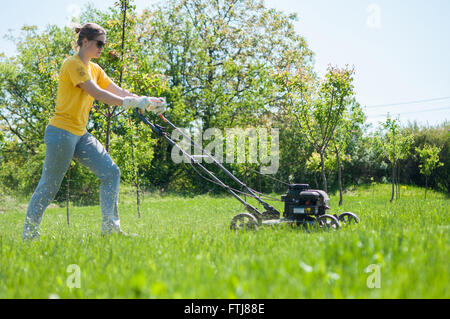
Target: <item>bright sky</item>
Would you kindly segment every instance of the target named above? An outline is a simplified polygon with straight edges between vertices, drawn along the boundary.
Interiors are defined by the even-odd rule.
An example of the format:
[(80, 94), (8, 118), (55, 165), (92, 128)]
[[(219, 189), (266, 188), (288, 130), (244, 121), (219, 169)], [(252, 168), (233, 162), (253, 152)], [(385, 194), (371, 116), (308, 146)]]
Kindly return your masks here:
[[(265, 0), (266, 5), (288, 13), (297, 13), (299, 20), (295, 23), (297, 32), (305, 37), (309, 46), (315, 54), (316, 69), (320, 75), (324, 74), (328, 64), (343, 66), (347, 64), (355, 66), (355, 88), (357, 99), (363, 106), (367, 106), (368, 121), (375, 125), (385, 119), (385, 113), (399, 114), (401, 122), (414, 121), (424, 124), (434, 125), (450, 119), (450, 20), (447, 15), (450, 10), (450, 1), (446, 0), (389, 0)], [(37, 25), (41, 31), (48, 23), (63, 26), (87, 4), (89, 0), (16, 0), (12, 1), (0, 0), (3, 4), (0, 13), (0, 35), (6, 34), (8, 29), (19, 30), (22, 25)], [(10, 56), (15, 54), (14, 45), (1, 38), (0, 43), (0, 51)], [(103, 9), (114, 4), (115, 0), (95, 0), (95, 7)], [(148, 7), (156, 0), (134, 0), (138, 10)], [(424, 101), (419, 103), (398, 104), (398, 103)]]

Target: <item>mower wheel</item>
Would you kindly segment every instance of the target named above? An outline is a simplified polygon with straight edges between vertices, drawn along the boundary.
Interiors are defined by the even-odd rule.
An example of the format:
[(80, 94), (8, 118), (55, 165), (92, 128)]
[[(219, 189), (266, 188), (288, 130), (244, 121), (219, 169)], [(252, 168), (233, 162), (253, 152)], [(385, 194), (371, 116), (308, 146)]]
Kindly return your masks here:
[(230, 227), (231, 230), (257, 230), (258, 226), (258, 222), (256, 218), (252, 215), (248, 213), (241, 213), (235, 216), (234, 216), (231, 222)]
[(323, 229), (339, 230), (340, 226), (338, 219), (331, 215), (326, 214), (319, 216), (317, 219), (318, 226)]
[(358, 216), (350, 212), (345, 212), (341, 214), (340, 214), (338, 218), (338, 220), (344, 224), (360, 223)]

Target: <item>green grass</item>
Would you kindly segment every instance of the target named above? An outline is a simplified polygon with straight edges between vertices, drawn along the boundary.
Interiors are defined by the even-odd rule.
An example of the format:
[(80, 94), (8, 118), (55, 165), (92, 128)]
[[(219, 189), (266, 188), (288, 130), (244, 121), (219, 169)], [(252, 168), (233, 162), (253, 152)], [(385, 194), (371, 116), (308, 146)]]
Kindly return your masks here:
[[(390, 203), (390, 185), (378, 185), (374, 188), (361, 187), (350, 190), (344, 195), (344, 206), (337, 207), (338, 194), (331, 196), (331, 214), (350, 210), (360, 216), (361, 224), (343, 228), (336, 232), (312, 231), (282, 227), (276, 229), (262, 228), (255, 232), (234, 233), (229, 230), (230, 219), (236, 214), (244, 211), (242, 205), (231, 197), (198, 196), (194, 197), (146, 195), (141, 206), (143, 216), (138, 220), (132, 189), (122, 186), (120, 201), (121, 224), (125, 231), (139, 234), (139, 238), (100, 237), (101, 214), (99, 206), (85, 207), (71, 207), (71, 226), (67, 227), (64, 207), (54, 205), (46, 210), (41, 227), (42, 239), (29, 243), (22, 243), (21, 232), (28, 199), (1, 198), (0, 211), (0, 298), (296, 298), (450, 298), (449, 258), (449, 199), (445, 195), (429, 191), (424, 202), (424, 189), (407, 186), (400, 199)], [(369, 288), (367, 284), (368, 277), (373, 274), (365, 271), (370, 264), (379, 266), (381, 288)], [(81, 288), (69, 288), (66, 283), (75, 273), (67, 271), (70, 264), (79, 265)], [(275, 202), (277, 208), (282, 209), (282, 203)]]

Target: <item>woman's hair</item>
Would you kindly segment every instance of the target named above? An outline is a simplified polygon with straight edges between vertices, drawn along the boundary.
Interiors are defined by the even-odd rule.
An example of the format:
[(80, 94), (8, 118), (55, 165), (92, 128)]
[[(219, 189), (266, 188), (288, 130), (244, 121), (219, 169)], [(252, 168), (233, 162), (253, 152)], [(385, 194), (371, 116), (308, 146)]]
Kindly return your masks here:
[(94, 40), (97, 36), (102, 35), (106, 35), (106, 31), (100, 26), (98, 24), (92, 23), (87, 23), (83, 26), (79, 26), (75, 28), (75, 33), (79, 34), (77, 42), (77, 44), (80, 48), (82, 45), (82, 41), (85, 37), (88, 40)]

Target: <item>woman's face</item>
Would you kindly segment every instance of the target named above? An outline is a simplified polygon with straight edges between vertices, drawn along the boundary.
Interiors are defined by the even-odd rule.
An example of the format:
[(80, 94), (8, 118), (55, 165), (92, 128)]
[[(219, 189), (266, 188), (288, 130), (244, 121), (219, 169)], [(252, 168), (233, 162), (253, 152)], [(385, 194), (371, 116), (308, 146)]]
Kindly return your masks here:
[(94, 40), (83, 39), (83, 44), (82, 48), (87, 55), (91, 58), (99, 58), (101, 53), (102, 52), (106, 42), (106, 35), (100, 35), (93, 39)]

